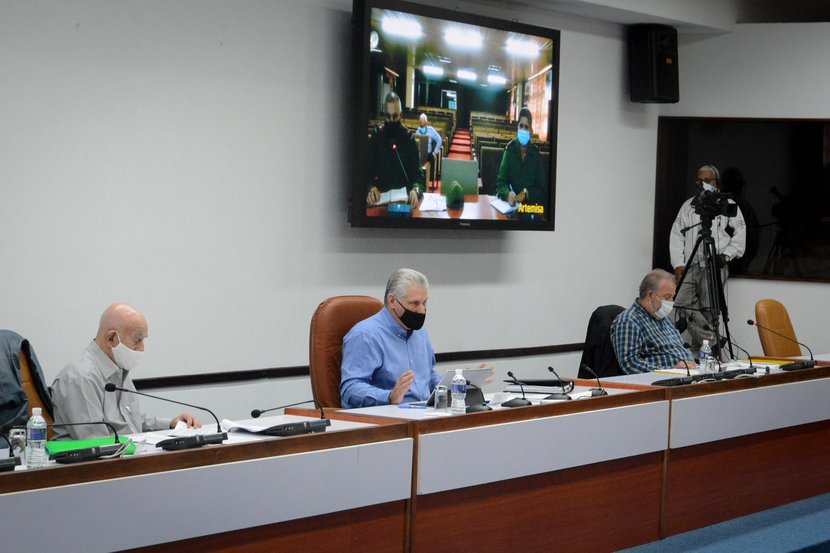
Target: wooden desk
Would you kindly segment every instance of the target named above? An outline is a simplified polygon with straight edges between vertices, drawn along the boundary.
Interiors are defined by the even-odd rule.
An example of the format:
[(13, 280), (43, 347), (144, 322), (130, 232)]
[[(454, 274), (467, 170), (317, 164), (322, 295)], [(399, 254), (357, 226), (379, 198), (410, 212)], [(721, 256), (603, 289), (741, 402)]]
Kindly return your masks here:
[[(510, 551), (520, 546), (523, 551), (611, 551), (658, 539), (664, 455), (667, 445), (669, 403), (660, 389), (578, 401), (414, 421), (417, 445), (412, 504), (410, 550), (414, 552), (491, 550)], [(372, 408), (348, 411), (343, 416), (368, 418)]]
[(661, 535), (668, 536), (813, 496), (830, 492), (830, 367), (822, 367), (797, 372), (773, 374), (764, 377), (674, 388), (667, 391), (672, 403), (670, 445), (667, 461), (665, 510)]
[[(110, 551), (149, 546), (151, 551), (230, 551), (253, 550), (403, 552), (406, 539), (407, 504), (411, 491), (413, 444), (406, 425), (396, 424), (337, 430), (348, 425), (334, 421), (331, 430), (321, 434), (260, 440), (256, 442), (77, 464), (0, 475), (0, 507), (4, 513), (4, 547), (11, 551)], [(33, 526), (34, 517), (45, 525), (41, 531)]]

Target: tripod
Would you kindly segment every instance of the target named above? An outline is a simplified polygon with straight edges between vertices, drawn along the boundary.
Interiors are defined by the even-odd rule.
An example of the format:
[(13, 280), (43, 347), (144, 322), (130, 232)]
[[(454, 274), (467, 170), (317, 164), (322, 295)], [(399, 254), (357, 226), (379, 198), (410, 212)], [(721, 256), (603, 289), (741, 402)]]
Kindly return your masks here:
[[(734, 358), (731, 336), (728, 325), (729, 317), (720, 270), (717, 265), (717, 254), (711, 229), (713, 220), (713, 215), (702, 210), (700, 223), (681, 230), (683, 234), (695, 226), (700, 225), (700, 233), (695, 243), (676, 289), (675, 298), (676, 298), (686, 278), (690, 265), (693, 261), (698, 250), (702, 246), (701, 254), (704, 261), (703, 266), (706, 276), (706, 284), (710, 306), (699, 306), (700, 313), (706, 320), (710, 330), (714, 335), (712, 353), (716, 359), (720, 359), (721, 344), (719, 332), (721, 317), (723, 321), (730, 358)], [(707, 330), (705, 325), (703, 330)]]

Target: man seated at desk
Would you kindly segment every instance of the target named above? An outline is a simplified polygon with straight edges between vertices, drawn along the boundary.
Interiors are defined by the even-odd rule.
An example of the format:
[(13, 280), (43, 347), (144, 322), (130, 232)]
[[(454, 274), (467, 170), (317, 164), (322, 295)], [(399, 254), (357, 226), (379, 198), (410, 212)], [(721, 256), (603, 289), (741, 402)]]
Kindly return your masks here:
[(426, 330), (422, 328), (425, 320), (429, 285), (426, 276), (415, 270), (403, 268), (395, 271), (388, 280), (384, 298), (384, 308), (371, 317), (355, 325), (343, 339), (343, 353), (340, 390), (342, 406), (348, 408), (365, 407), (423, 400), (427, 399), (441, 378), (434, 368), (436, 362), (433, 348)]
[(394, 189), (405, 188), (409, 204), (416, 208), (425, 188), (424, 179), (420, 164), (419, 149), (412, 132), (406, 129), (402, 123), (402, 110), (400, 98), (393, 91), (385, 96), (385, 123), (370, 137), (368, 145), (367, 172), (370, 187), (367, 196), (367, 207), (379, 204), (381, 200), (381, 193)]
[(542, 164), (540, 150), (531, 142), (532, 124), (532, 115), (529, 109), (525, 107), (520, 110), (517, 126), (517, 137), (509, 142), (505, 148), (496, 181), (496, 196), (500, 199), (507, 201), (511, 206), (525, 201), (536, 204), (544, 204), (548, 198), (548, 189)]
[(193, 427), (201, 427), (200, 421), (186, 412), (173, 419), (150, 417), (141, 412), (137, 395), (127, 392), (106, 392), (105, 387), (109, 382), (127, 390), (136, 390), (129, 373), (140, 363), (144, 353), (144, 341), (148, 335), (148, 325), (144, 316), (130, 305), (117, 303), (108, 307), (102, 315), (96, 337), (79, 356), (68, 364), (58, 375), (52, 385), (55, 421), (54, 434), (55, 439), (84, 439), (109, 435), (110, 431), (107, 426), (98, 424), (65, 426), (58, 426), (63, 423), (110, 422), (119, 435), (174, 428), (180, 420)]
[(659, 369), (676, 368), (696, 368), (693, 356), (686, 348), (681, 337), (672, 320), (668, 316), (672, 309), (675, 290), (674, 276), (661, 269), (654, 269), (645, 276), (639, 287), (639, 296), (631, 306), (616, 317), (611, 326), (611, 341), (621, 369), (627, 374), (649, 372)]

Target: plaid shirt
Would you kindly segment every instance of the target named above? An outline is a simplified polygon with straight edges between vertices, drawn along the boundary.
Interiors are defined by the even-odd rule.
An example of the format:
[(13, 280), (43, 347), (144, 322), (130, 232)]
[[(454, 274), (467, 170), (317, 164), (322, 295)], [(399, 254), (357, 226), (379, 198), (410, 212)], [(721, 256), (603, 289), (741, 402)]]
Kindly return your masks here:
[(634, 304), (616, 317), (611, 326), (611, 341), (621, 369), (627, 374), (647, 372), (673, 367), (683, 359), (693, 363), (694, 358), (684, 346), (680, 334), (669, 316), (659, 321), (653, 317), (635, 300)]

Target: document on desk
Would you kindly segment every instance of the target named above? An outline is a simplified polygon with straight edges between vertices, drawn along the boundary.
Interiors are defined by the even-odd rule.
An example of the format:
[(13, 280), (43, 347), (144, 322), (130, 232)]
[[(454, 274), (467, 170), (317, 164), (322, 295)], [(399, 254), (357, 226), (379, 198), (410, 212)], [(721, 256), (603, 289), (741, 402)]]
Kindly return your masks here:
[(376, 205), (386, 205), (390, 203), (397, 202), (408, 202), (408, 195), (407, 191), (405, 187), (401, 187), (401, 188), (389, 190), (380, 194), (380, 198)]
[(516, 203), (513, 207), (506, 201), (500, 199), (494, 196), (490, 201), (490, 205), (499, 211), (500, 213), (505, 214), (518, 210), (520, 204)]
[(227, 419), (221, 419), (220, 425), (224, 431), (228, 432), (236, 430), (254, 433), (262, 433), (272, 426), (259, 423), (255, 423), (239, 421), (234, 421)]
[(425, 193), (418, 209), (422, 212), (438, 212), (447, 211), (446, 197), (440, 195), (435, 193)]

